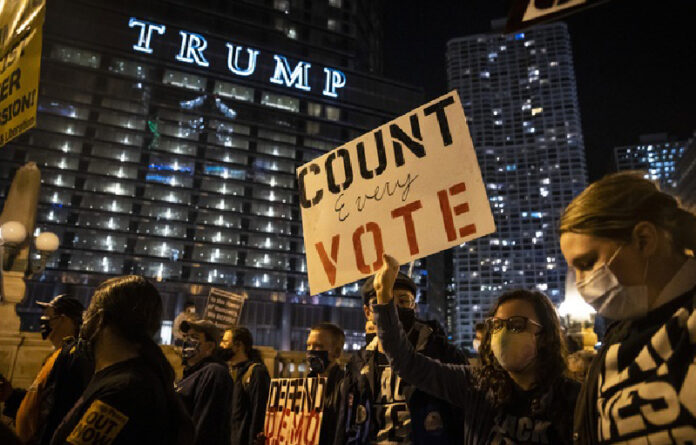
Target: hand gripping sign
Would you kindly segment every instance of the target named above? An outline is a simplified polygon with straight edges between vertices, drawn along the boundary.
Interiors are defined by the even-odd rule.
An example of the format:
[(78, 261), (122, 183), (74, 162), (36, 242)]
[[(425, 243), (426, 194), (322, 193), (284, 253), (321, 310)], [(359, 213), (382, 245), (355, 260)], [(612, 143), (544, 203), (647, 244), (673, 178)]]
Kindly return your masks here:
[(493, 232), (495, 227), (479, 167), (458, 94), (452, 91), (300, 167), (297, 172), (310, 290), (313, 295), (373, 274), (382, 266), (382, 253), (387, 252), (403, 264)]
[(264, 427), (265, 445), (283, 444), (290, 445), (317, 445), (319, 441), (323, 411), (326, 380), (323, 376), (318, 378), (286, 378), (272, 379), (269, 391)]

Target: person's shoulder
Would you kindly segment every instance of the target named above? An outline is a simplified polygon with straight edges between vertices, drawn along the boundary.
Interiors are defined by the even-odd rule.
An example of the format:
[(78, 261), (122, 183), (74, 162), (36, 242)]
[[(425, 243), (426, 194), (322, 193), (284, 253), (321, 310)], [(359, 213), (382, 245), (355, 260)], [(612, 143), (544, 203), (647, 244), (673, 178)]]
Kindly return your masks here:
[(576, 399), (580, 392), (582, 385), (581, 383), (573, 379), (566, 376), (560, 377), (557, 385), (558, 391), (560, 391), (562, 397), (570, 401), (574, 404)]

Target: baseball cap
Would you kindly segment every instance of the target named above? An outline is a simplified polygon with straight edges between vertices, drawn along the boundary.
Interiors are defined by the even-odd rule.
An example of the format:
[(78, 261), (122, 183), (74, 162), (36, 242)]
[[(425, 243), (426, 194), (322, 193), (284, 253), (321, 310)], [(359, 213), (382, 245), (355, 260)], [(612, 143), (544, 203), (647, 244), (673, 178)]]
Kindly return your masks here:
[(223, 333), (221, 329), (209, 320), (197, 320), (193, 321), (185, 320), (181, 322), (180, 328), (181, 332), (186, 333), (191, 329), (193, 329), (202, 332), (210, 339), (217, 344), (219, 344), (222, 338)]
[[(411, 291), (415, 296), (417, 293), (417, 287), (414, 281), (407, 275), (401, 272), (399, 272), (395, 281), (393, 289), (403, 289)], [(376, 295), (374, 288), (374, 276), (371, 276), (366, 279), (361, 288), (361, 292), (364, 305), (368, 305), (370, 299)]]
[(48, 302), (36, 302), (37, 305), (45, 309), (49, 308), (53, 308), (56, 314), (64, 315), (76, 321), (77, 324), (81, 324), (82, 314), (85, 308), (80, 301), (65, 294), (60, 294)]

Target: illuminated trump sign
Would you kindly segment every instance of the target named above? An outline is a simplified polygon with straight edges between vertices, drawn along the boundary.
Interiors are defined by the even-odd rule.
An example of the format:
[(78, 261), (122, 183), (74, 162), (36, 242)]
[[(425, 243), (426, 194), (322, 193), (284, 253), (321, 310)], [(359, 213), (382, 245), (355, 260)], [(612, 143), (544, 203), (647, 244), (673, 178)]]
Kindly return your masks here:
[[(309, 84), (310, 63), (305, 61), (298, 61), (293, 67), (285, 56), (278, 54), (273, 54), (273, 61), (274, 65), (273, 74), (269, 79), (270, 83), (309, 92), (312, 88)], [(205, 37), (196, 33), (179, 30), (180, 42), (179, 50), (175, 57), (177, 61), (207, 68), (211, 65), (205, 53), (209, 43)], [(252, 76), (256, 70), (257, 61), (261, 54), (260, 50), (227, 42), (227, 69), (236, 76)], [(129, 27), (139, 30), (138, 42), (131, 47), (136, 51), (147, 54), (153, 54), (152, 42), (155, 37), (165, 35), (167, 26), (135, 18), (130, 18)], [(346, 85), (346, 78), (343, 72), (334, 68), (324, 67), (324, 81), (322, 95), (334, 98), (338, 97), (338, 91)]]

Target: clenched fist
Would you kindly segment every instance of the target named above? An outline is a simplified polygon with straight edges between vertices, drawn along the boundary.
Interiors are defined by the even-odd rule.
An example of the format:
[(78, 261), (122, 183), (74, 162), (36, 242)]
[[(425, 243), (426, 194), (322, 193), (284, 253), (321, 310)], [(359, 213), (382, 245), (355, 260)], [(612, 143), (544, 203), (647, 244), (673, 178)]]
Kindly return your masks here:
[(391, 302), (394, 284), (396, 280), (399, 270), (399, 264), (396, 259), (386, 254), (383, 254), (383, 267), (375, 274), (374, 281), (374, 287), (376, 294), (378, 304), (385, 304)]

